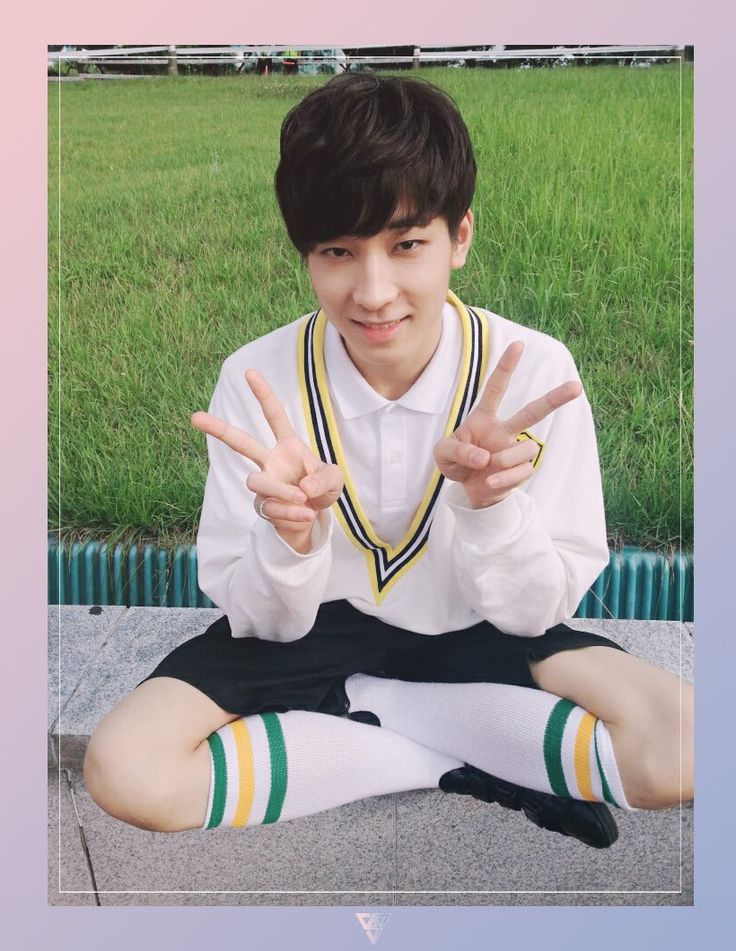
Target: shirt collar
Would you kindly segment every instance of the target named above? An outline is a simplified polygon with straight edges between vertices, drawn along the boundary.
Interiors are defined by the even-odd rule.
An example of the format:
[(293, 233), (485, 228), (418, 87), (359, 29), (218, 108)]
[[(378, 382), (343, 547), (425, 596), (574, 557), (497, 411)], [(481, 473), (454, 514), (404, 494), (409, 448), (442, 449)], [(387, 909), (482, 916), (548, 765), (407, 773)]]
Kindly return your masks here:
[(395, 401), (389, 401), (373, 389), (355, 367), (346, 350), (340, 335), (331, 323), (326, 324), (324, 342), (324, 359), (332, 395), (343, 419), (354, 419), (385, 408), (393, 403), (414, 411), (437, 415), (446, 411), (448, 395), (455, 385), (461, 352), (461, 332), (460, 321), (454, 307), (447, 301), (442, 310), (442, 330), (439, 344), (426, 368), (408, 391)]

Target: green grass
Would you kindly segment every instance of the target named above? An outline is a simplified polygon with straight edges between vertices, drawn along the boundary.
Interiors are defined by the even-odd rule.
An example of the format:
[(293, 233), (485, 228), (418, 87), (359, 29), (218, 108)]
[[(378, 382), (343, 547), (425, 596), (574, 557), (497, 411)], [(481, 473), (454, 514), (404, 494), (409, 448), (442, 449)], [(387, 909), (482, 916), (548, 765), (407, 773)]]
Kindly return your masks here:
[[(237, 347), (315, 306), (309, 282), (284, 234), (271, 184), (277, 157), (279, 125), (286, 111), (323, 77), (164, 78), (61, 85), (61, 185), (58, 189), (58, 84), (49, 86), (50, 328), (50, 527), (83, 536), (148, 537), (170, 542), (194, 538), (207, 466), (203, 440), (187, 423), (192, 410), (207, 406), (222, 360)], [(474, 140), (480, 173), (475, 201), (476, 235), (469, 262), (452, 280), (461, 298), (558, 337), (568, 345), (578, 362), (596, 418), (611, 543), (666, 547), (692, 544), (692, 74), (687, 66), (682, 75), (682, 136), (680, 132), (680, 71), (675, 65), (646, 70), (611, 67), (529, 70), (422, 70), (457, 99)], [(61, 199), (61, 273), (57, 272), (57, 204)], [(60, 362), (56, 351), (61, 286)]]

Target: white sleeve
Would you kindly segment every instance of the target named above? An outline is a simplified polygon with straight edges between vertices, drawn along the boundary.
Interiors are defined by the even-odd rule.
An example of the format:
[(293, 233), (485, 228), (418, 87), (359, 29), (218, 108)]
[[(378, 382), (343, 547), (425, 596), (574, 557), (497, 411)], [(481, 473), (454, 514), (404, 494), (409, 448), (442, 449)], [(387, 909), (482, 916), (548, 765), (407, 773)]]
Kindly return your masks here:
[[(215, 438), (206, 436), (210, 463), (197, 541), (199, 587), (227, 614), (233, 637), (253, 636), (272, 641), (292, 641), (304, 636), (312, 627), (327, 584), (331, 566), (332, 514), (328, 511), (322, 512), (314, 523), (311, 550), (307, 555), (298, 554), (280, 537), (271, 524), (257, 515), (253, 507), (254, 496), (244, 483), (248, 475), (256, 466)], [(244, 381), (234, 378), (226, 360), (208, 410), (213, 414), (244, 430), (266, 445), (273, 444), (273, 437)]]
[[(551, 626), (571, 618), (586, 591), (609, 561), (601, 482), (594, 426), (590, 405), (584, 394), (554, 412), (539, 466), (525, 486), (514, 488), (504, 500), (488, 508), (473, 510), (459, 483), (449, 487), (446, 498), (456, 518), (454, 563), (460, 589), (476, 612), (506, 633), (524, 636), (538, 636)], [(577, 377), (574, 365), (566, 379)]]

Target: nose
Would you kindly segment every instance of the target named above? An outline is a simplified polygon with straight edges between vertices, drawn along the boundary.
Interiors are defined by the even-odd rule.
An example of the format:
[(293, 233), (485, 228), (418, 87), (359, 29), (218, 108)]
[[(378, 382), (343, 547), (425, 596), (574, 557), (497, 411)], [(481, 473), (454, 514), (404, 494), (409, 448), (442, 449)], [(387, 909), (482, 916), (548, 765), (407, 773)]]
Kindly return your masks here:
[(352, 297), (356, 304), (365, 310), (373, 313), (377, 312), (397, 298), (398, 292), (389, 263), (381, 260), (379, 256), (370, 255), (361, 260), (354, 274), (355, 280)]

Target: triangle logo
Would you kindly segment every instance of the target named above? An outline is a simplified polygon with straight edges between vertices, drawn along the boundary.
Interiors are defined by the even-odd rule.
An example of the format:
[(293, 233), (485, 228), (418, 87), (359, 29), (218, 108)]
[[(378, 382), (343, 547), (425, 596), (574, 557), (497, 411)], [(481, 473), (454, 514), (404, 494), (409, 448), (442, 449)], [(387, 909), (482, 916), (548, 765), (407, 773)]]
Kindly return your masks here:
[(356, 913), (356, 917), (372, 945), (375, 945), (390, 917), (390, 913), (381, 914), (366, 912), (362, 913)]

